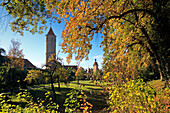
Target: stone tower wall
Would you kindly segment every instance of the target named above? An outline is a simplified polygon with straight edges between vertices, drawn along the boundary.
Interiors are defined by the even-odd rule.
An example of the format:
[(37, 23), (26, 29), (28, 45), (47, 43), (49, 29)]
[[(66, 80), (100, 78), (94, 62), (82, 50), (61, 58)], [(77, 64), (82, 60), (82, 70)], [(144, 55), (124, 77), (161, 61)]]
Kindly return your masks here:
[(95, 73), (98, 69), (99, 71), (98, 67), (98, 64), (96, 58), (95, 61), (93, 65), (93, 73)]
[(56, 55), (56, 36), (51, 34), (47, 35), (46, 36), (46, 64), (51, 56), (51, 55), (55, 55), (53, 56), (55, 59)]
[(93, 72), (95, 73), (98, 69), (98, 65), (94, 65), (93, 68)]

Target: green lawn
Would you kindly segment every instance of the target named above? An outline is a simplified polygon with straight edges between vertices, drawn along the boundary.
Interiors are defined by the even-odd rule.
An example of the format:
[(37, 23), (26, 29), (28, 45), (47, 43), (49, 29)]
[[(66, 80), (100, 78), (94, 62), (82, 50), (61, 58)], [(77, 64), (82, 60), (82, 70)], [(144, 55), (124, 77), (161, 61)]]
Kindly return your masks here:
[[(64, 109), (63, 104), (66, 98), (66, 94), (70, 92), (70, 90), (74, 89), (75, 88), (82, 88), (83, 92), (87, 95), (87, 99), (85, 99), (93, 105), (92, 113), (104, 113), (103, 109), (108, 107), (106, 102), (106, 98), (109, 97), (105, 94), (103, 94), (104, 90), (100, 87), (102, 86), (104, 88), (110, 83), (101, 83), (100, 85), (95, 83), (96, 82), (86, 81), (88, 80), (82, 81), (82, 79), (78, 85), (77, 81), (72, 81), (72, 82), (65, 85), (64, 83), (61, 83), (61, 90), (59, 93), (58, 88), (58, 84), (56, 83), (54, 84), (57, 97), (57, 104), (59, 104), (59, 111), (62, 113), (64, 112)], [(45, 99), (45, 93), (48, 91), (50, 91), (52, 95), (51, 89), (51, 85), (49, 84), (41, 84), (39, 85), (30, 86), (29, 85), (28, 90), (31, 94), (33, 97), (33, 99), (36, 103), (38, 98), (39, 98), (43, 100)], [(150, 84), (153, 88), (157, 90), (161, 90), (162, 89), (164, 85), (164, 81), (156, 80), (151, 81), (147, 82), (147, 84)], [(25, 103), (25, 101), (22, 101), (21, 103), (20, 99), (16, 98), (16, 96), (11, 96), (11, 100), (14, 104), (18, 104), (24, 107)], [(7, 94), (9, 93), (4, 93)], [(168, 99), (167, 96), (166, 98)], [(166, 100), (165, 98), (164, 100)]]
[[(66, 94), (71, 90), (74, 88), (82, 88), (84, 93), (87, 95), (87, 99), (85, 99), (93, 105), (93, 113), (97, 113), (99, 112), (106, 107), (107, 107), (106, 101), (105, 97), (106, 97), (105, 95), (100, 92), (102, 92), (102, 88), (94, 83), (90, 81), (80, 81), (79, 85), (77, 82), (78, 81), (72, 81), (72, 82), (66, 85), (62, 83), (61, 86), (61, 90), (62, 91), (58, 92), (58, 84), (56, 83), (54, 84), (56, 93), (57, 95), (57, 105), (58, 103), (60, 107), (59, 108), (60, 112), (64, 112), (64, 107), (62, 106), (66, 98)], [(49, 91), (51, 92), (51, 88), (50, 84), (45, 84), (47, 85), (42, 84), (40, 85), (38, 85), (30, 87), (29, 87), (28, 91), (29, 90), (35, 101), (39, 98), (43, 100), (45, 98), (45, 94), (48, 90)], [(12, 99), (13, 102), (19, 102), (19, 100), (13, 96)]]
[[(92, 113), (97, 113), (102, 112), (103, 109), (107, 107), (106, 101), (106, 97), (108, 97), (101, 92), (105, 91), (99, 86), (106, 86), (107, 83), (102, 83), (99, 85), (94, 82), (88, 81), (87, 80), (83, 81), (81, 80), (79, 84), (78, 85), (77, 81), (73, 81), (70, 83), (65, 85), (64, 83), (61, 83), (61, 90), (59, 93), (58, 88), (58, 84), (56, 83), (54, 84), (57, 97), (57, 104), (59, 104), (59, 111), (62, 113), (64, 112), (64, 109), (63, 104), (66, 98), (66, 94), (70, 92), (69, 91), (75, 88), (82, 88), (84, 93), (87, 95), (87, 99), (85, 99), (93, 105)], [(36, 101), (38, 97), (39, 98), (43, 100), (45, 99), (45, 93), (48, 91), (50, 91), (52, 95), (51, 89), (51, 85), (49, 84), (41, 84), (39, 85), (29, 86), (28, 90), (31, 94), (33, 97), (35, 102)], [(164, 86), (164, 82), (163, 82), (159, 80), (155, 80), (148, 82), (154, 89), (159, 90)], [(20, 102), (21, 101), (14, 96), (12, 96), (11, 99), (14, 103), (19, 104)], [(23, 107), (24, 105), (24, 100), (23, 102)]]
[(159, 90), (164, 87), (165, 81), (158, 80), (154, 80), (149, 82), (148, 82), (154, 89)]

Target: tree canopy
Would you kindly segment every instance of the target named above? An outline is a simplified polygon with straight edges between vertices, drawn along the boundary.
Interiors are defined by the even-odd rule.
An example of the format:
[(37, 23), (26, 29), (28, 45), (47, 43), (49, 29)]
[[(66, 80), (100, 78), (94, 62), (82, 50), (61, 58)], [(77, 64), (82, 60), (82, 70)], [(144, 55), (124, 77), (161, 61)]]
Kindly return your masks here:
[[(113, 68), (109, 71), (109, 67), (116, 67), (114, 71), (116, 75), (128, 75), (133, 76), (140, 68), (145, 67), (152, 65), (155, 69), (159, 71), (161, 79), (168, 77), (168, 64), (169, 60), (168, 58), (169, 50), (168, 39), (169, 17), (169, 13), (168, 0), (101, 0), (39, 0), (35, 1), (31, 0), (30, 1), (24, 0), (21, 1), (17, 0), (2, 0), (4, 1), (0, 4), (5, 7), (9, 14), (13, 16), (14, 20), (11, 24), (12, 31), (16, 31), (22, 34), (24, 28), (29, 31), (33, 33), (37, 32), (41, 33), (46, 24), (46, 19), (50, 19), (54, 18), (60, 23), (63, 18), (65, 22), (65, 28), (63, 32), (61, 37), (63, 41), (61, 45), (64, 53), (69, 53), (67, 60), (69, 63), (73, 54), (77, 54), (76, 55), (75, 59), (80, 61), (84, 58), (88, 59), (88, 55), (92, 47), (91, 41), (95, 33), (99, 33), (102, 34), (103, 42), (102, 40), (101, 46), (103, 46), (104, 56), (104, 64), (106, 68), (107, 72), (113, 72)], [(55, 14), (59, 15), (57, 19)]]

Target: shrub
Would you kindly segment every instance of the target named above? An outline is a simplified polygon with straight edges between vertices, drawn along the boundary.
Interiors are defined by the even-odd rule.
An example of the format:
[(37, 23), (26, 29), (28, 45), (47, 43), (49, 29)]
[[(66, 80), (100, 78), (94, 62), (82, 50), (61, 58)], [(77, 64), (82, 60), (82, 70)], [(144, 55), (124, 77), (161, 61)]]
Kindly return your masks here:
[(92, 106), (89, 102), (86, 101), (87, 96), (86, 96), (82, 90), (83, 89), (77, 90), (78, 89), (74, 89), (70, 91), (71, 92), (67, 94), (67, 99), (66, 97), (65, 102), (63, 106), (67, 107), (65, 108), (65, 112), (68, 112), (69, 113), (81, 111), (81, 112), (86, 113), (91, 112)]
[[(10, 103), (10, 100), (4, 101), (6, 100), (1, 101), (0, 104), (0, 112), (5, 113), (21, 112), (22, 113), (36, 113), (43, 112), (58, 113), (58, 109), (59, 105), (58, 105), (52, 101), (52, 98), (50, 96), (50, 92), (45, 93), (46, 97), (45, 100), (40, 100), (42, 99), (37, 100), (37, 102), (35, 102), (33, 101), (33, 97), (31, 96), (29, 92), (25, 91), (26, 92), (21, 92), (17, 94), (17, 97), (20, 101), (20, 105), (17, 105)], [(26, 103), (25, 107), (22, 106), (22, 102)], [(4, 98), (5, 97), (0, 97), (0, 100)]]
[(163, 91), (156, 91), (149, 85), (144, 82), (141, 79), (136, 81), (132, 80), (127, 80), (127, 82), (120, 85), (114, 85), (114, 86), (109, 89), (111, 89), (109, 101), (108, 102), (110, 106), (110, 108), (109, 110), (113, 112), (169, 112), (168, 108), (168, 104), (170, 99), (168, 96), (170, 94), (169, 89), (167, 89)]

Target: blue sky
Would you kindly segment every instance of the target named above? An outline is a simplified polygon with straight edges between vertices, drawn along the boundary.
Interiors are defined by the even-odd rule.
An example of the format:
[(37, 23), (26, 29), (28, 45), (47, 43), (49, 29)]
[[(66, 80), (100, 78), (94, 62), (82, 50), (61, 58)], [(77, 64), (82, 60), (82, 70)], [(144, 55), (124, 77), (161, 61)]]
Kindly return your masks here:
[[(8, 25), (6, 28), (5, 27), (1, 27), (0, 32), (0, 47), (5, 49), (6, 51), (6, 53), (8, 53), (10, 46), (11, 42), (10, 42), (12, 38), (17, 39), (22, 43), (20, 49), (23, 49), (24, 58), (25, 58), (31, 61), (35, 66), (40, 67), (45, 64), (45, 36), (49, 30), (50, 27), (42, 34), (40, 36), (38, 33), (33, 35), (29, 32), (24, 32), (24, 36), (20, 36), (20, 35), (12, 31)], [(89, 60), (83, 60), (79, 65), (85, 68), (92, 68), (95, 59), (96, 57), (100, 70), (101, 68), (102, 58), (103, 52), (101, 47), (100, 49), (100, 44), (101, 40), (100, 35), (95, 35), (94, 38), (91, 43), (93, 44), (92, 49), (89, 55)], [(63, 22), (59, 24), (58, 23), (52, 24), (52, 28), (56, 36), (56, 52), (57, 54), (58, 50), (62, 51), (61, 47), (59, 45), (59, 41), (61, 44), (62, 40), (60, 37), (61, 37), (61, 33), (64, 29), (64, 22)], [(60, 58), (63, 58), (63, 61), (65, 65), (68, 65), (66, 61), (66, 58), (67, 54), (64, 54), (60, 52), (59, 55)], [(75, 61), (74, 57), (69, 65), (77, 65), (76, 60)], [(49, 27), (51, 25), (48, 23)]]

